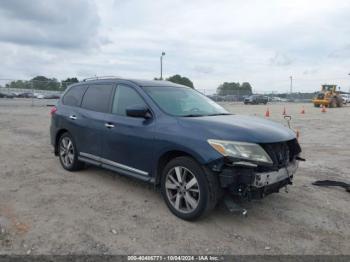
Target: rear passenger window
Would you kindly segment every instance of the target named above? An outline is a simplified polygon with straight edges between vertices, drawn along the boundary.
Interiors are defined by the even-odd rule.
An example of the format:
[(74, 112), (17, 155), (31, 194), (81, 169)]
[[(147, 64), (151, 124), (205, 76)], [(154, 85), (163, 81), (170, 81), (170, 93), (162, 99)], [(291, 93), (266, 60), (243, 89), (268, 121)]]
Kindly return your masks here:
[(94, 111), (101, 112), (108, 112), (109, 110), (109, 104), (110, 98), (112, 94), (113, 86), (110, 84), (103, 84), (99, 85), (89, 85), (89, 86), (83, 98), (82, 104), (82, 108), (83, 108)]
[(146, 105), (144, 101), (138, 93), (132, 88), (128, 86), (124, 85), (118, 85), (115, 94), (113, 104), (112, 113), (119, 115), (126, 116), (126, 110), (128, 107), (137, 106), (146, 106)]
[(87, 86), (85, 85), (77, 85), (79, 86), (74, 86), (70, 88), (64, 96), (62, 102), (65, 105), (72, 106), (76, 106), (76, 107), (80, 106), (82, 98)]

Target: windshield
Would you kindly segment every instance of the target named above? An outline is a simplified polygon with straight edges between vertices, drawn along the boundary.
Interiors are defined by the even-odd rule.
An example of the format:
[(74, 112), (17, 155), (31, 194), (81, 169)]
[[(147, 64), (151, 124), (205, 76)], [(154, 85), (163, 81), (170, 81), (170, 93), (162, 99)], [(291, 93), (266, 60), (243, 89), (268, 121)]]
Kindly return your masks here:
[(196, 91), (190, 88), (183, 87), (144, 87), (145, 90), (162, 110), (171, 115), (178, 116), (185, 116), (189, 117), (206, 116), (216, 115), (229, 114), (226, 110), (207, 97)]

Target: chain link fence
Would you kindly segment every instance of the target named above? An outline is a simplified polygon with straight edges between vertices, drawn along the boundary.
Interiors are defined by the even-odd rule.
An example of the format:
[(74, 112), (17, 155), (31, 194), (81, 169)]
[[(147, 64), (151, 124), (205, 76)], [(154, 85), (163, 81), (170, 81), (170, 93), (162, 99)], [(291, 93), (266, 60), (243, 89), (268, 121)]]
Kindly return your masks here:
[[(54, 104), (60, 97), (68, 85), (76, 83), (77, 82), (70, 82), (64, 81), (60, 82), (56, 80), (33, 80), (5, 79), (0, 79), (0, 99), (25, 99), (30, 102), (32, 106), (48, 104)], [(270, 102), (310, 102), (316, 93), (302, 93), (298, 92), (292, 93), (281, 93), (273, 91), (258, 92), (257, 94), (267, 96)], [(217, 102), (242, 102), (248, 96), (246, 92), (242, 94), (239, 90), (228, 90), (225, 95), (219, 95), (216, 93), (216, 89), (195, 89)]]
[[(305, 93), (297, 92), (289, 93), (285, 92), (267, 91), (262, 92), (257, 92), (253, 95), (262, 95), (267, 97), (270, 103), (271, 102), (310, 102), (315, 96), (317, 92)], [(249, 96), (248, 94), (244, 93), (245, 94), (240, 93), (240, 90), (227, 90), (225, 95), (218, 95), (215, 89), (197, 89), (198, 91), (207, 96), (213, 100), (217, 102), (243, 102), (245, 98)]]
[(29, 80), (7, 79), (0, 79), (0, 99), (6, 99), (9, 103), (10, 99), (14, 99), (13, 101), (21, 99), (31, 103), (32, 106), (41, 106), (49, 104), (51, 105), (56, 103), (68, 85), (75, 83), (77, 82), (68, 82), (66, 81), (60, 82), (56, 80)]

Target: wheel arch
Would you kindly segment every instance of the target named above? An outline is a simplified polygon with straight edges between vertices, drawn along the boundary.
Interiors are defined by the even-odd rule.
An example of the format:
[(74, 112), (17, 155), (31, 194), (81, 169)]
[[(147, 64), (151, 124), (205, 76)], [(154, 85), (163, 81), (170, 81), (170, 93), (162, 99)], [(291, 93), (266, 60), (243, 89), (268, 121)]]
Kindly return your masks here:
[(68, 130), (63, 128), (64, 129), (60, 129), (56, 134), (55, 139), (54, 152), (57, 157), (58, 153), (58, 144), (60, 143), (58, 143), (61, 136), (65, 133), (69, 133), (69, 131)]
[(169, 150), (160, 155), (158, 159), (155, 171), (155, 186), (159, 186), (162, 174), (162, 171), (169, 161), (170, 161), (175, 158), (183, 156), (186, 156), (191, 158), (198, 162), (199, 164), (203, 163), (203, 159), (202, 159), (194, 154), (184, 150)]

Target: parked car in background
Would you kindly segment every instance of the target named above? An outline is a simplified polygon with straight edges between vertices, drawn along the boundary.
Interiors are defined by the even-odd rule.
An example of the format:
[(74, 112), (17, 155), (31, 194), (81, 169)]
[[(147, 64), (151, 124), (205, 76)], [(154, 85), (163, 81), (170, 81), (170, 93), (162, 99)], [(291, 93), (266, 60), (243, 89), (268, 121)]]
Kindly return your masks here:
[(22, 98), (30, 98), (34, 97), (33, 93), (31, 92), (26, 92), (22, 93), (19, 93), (17, 97)]
[(96, 165), (142, 181), (148, 182), (159, 188), (167, 205), (171, 212), (182, 219), (193, 220), (211, 211), (222, 197), (232, 195), (246, 199), (259, 199), (271, 193), (278, 192), (281, 188), (291, 184), (300, 160), (299, 154), (301, 150), (294, 131), (282, 125), (262, 118), (232, 114), (199, 92), (191, 88), (166, 81), (132, 80), (119, 79), (98, 79), (74, 84), (68, 88), (51, 112), (51, 142), (63, 168), (69, 171), (75, 171), (83, 168), (85, 163)]
[(268, 97), (260, 95), (252, 95), (250, 96), (245, 98), (244, 100), (244, 104), (267, 104), (268, 100)]
[(14, 98), (15, 96), (11, 93), (0, 93), (0, 98)]
[(46, 95), (42, 98), (47, 99), (59, 99), (60, 97), (60, 95), (56, 94), (50, 94)]
[(341, 94), (342, 100), (343, 98), (343, 103), (345, 104), (350, 103), (350, 94)]

